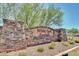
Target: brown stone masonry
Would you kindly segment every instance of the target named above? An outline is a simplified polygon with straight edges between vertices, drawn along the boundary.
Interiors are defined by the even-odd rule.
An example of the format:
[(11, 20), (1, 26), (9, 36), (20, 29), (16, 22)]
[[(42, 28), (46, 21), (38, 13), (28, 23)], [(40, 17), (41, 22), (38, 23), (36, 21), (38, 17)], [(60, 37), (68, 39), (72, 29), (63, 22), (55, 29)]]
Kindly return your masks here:
[(5, 52), (15, 51), (21, 49), (23, 49), (29, 46), (32, 46), (42, 44), (48, 43), (54, 41), (62, 41), (62, 40), (66, 41), (67, 39), (65, 29), (51, 29), (53, 28), (43, 26), (31, 28), (29, 30), (25, 29), (27, 30), (23, 30), (22, 26), (23, 24), (23, 22), (19, 21), (15, 21), (4, 19), (3, 18), (4, 23), (3, 27), (0, 27), (0, 52), (7, 51)]
[(5, 51), (9, 52), (10, 51), (15, 50), (13, 51), (20, 49), (26, 48), (27, 46), (26, 42), (24, 38), (25, 32), (23, 32), (22, 26), (22, 22), (17, 21), (13, 21), (5, 19), (3, 19), (4, 23), (3, 27), (0, 28), (0, 52)]
[[(31, 33), (32, 37), (29, 37), (27, 41), (28, 41), (28, 42), (27, 46), (31, 46), (35, 45), (48, 43), (54, 41), (63, 41), (61, 40), (66, 41), (67, 41), (67, 39), (65, 29), (54, 29), (47, 27), (41, 26), (39, 27), (31, 28), (32, 35)], [(26, 30), (26, 32), (27, 32), (27, 31)]]

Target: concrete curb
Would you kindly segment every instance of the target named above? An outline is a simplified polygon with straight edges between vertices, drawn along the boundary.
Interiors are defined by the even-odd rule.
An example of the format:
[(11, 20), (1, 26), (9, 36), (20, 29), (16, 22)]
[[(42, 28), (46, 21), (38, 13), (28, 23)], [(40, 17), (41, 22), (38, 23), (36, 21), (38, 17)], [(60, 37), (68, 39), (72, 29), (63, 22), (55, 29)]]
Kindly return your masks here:
[(60, 53), (54, 56), (61, 56), (68, 53), (69, 52), (70, 52), (76, 49), (77, 48), (79, 48), (79, 46), (75, 46), (77, 47), (74, 47), (65, 51)]

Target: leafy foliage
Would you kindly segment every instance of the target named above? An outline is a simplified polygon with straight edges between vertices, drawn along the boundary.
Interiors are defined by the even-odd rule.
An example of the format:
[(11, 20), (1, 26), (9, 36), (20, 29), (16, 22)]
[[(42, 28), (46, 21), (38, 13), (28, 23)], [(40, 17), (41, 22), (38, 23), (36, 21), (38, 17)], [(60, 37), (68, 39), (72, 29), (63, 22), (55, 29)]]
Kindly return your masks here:
[(44, 48), (42, 47), (38, 47), (37, 50), (39, 52), (43, 52), (44, 50)]
[(75, 39), (75, 42), (78, 43), (79, 43), (79, 39)]
[(16, 11), (18, 11), (17, 7), (18, 9), (17, 5), (19, 4), (12, 3), (14, 4), (10, 3), (5, 3), (3, 4), (4, 3), (0, 4), (0, 15), (2, 18), (9, 19), (13, 17), (15, 19), (18, 12)]
[(48, 47), (50, 49), (54, 49), (56, 45), (53, 41)]
[(74, 40), (70, 40), (68, 41), (70, 44), (74, 44)]
[(61, 10), (60, 12), (60, 9), (54, 7), (50, 7), (54, 4), (49, 5), (48, 8), (45, 8), (44, 5), (46, 4), (34, 4), (30, 3), (32, 4), (22, 4), (21, 7), (20, 13), (18, 14), (18, 18), (24, 20), (26, 25), (26, 27), (31, 28), (29, 27), (42, 26), (49, 26), (53, 24), (60, 25), (62, 23), (62, 19), (61, 19), (63, 14)]
[(65, 46), (70, 46), (70, 43), (68, 42), (63, 42), (61, 43)]
[(62, 21), (63, 11), (62, 13), (61, 9), (55, 7), (54, 4), (48, 4), (46, 8), (45, 5), (46, 4), (34, 3), (21, 4), (11, 3), (6, 3), (4, 4), (0, 4), (0, 16), (3, 18), (8, 18), (6, 19), (12, 18), (16, 20), (20, 20), (24, 22), (24, 26), (27, 28), (38, 26), (49, 26), (54, 24), (55, 25), (59, 25), (57, 26), (61, 25)]
[(68, 32), (69, 33), (70, 33), (74, 34), (79, 33), (79, 30), (75, 28), (71, 28), (73, 29), (69, 29)]

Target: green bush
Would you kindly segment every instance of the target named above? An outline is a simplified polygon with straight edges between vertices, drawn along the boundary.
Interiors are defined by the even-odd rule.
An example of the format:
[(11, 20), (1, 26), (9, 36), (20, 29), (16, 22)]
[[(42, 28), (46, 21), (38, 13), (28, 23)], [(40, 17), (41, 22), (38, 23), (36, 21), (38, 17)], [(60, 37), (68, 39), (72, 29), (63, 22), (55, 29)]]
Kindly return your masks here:
[(79, 39), (76, 39), (75, 42), (78, 43), (79, 43)]
[(39, 52), (43, 52), (44, 50), (44, 48), (42, 47), (38, 47), (37, 50)]
[(54, 49), (56, 45), (53, 41), (48, 47), (50, 49)]
[(71, 44), (74, 44), (74, 41), (72, 40), (67, 41)]
[(70, 43), (68, 42), (63, 42), (61, 43), (65, 46), (70, 46)]

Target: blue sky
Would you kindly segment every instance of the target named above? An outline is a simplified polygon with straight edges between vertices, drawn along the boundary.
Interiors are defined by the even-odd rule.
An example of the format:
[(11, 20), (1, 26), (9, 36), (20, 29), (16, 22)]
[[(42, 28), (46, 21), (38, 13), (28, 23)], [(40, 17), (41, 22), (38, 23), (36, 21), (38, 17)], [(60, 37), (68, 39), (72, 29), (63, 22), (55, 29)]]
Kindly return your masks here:
[(64, 4), (60, 3), (62, 4), (55, 4), (55, 6), (61, 8), (61, 9), (64, 13), (63, 17), (62, 20), (63, 18), (63, 23), (62, 27), (65, 28), (79, 28), (79, 4), (74, 3), (70, 4), (66, 3)]

